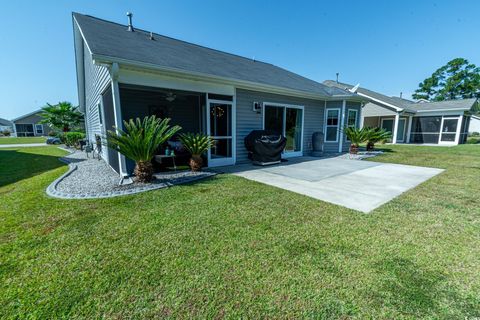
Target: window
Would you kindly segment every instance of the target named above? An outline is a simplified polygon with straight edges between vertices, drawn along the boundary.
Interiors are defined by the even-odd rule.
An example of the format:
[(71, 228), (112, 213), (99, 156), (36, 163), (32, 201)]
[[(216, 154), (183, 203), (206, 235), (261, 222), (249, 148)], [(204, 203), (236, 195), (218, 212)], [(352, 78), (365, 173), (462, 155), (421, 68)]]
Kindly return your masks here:
[(357, 115), (358, 111), (354, 109), (349, 109), (348, 112), (347, 123), (347, 127), (351, 127), (355, 128), (357, 125)]
[(338, 140), (339, 119), (340, 109), (327, 109), (326, 112), (326, 124), (325, 141), (328, 142), (337, 142)]
[(43, 125), (41, 124), (35, 124), (35, 130), (36, 134), (43, 134)]

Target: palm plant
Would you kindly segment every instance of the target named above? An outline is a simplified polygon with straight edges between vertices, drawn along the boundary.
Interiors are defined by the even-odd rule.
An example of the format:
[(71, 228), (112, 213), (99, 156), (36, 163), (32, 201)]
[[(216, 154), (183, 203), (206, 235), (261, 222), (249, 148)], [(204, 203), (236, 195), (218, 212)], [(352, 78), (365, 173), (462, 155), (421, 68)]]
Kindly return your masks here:
[(367, 128), (368, 132), (367, 147), (366, 145), (367, 151), (371, 151), (374, 150), (375, 144), (381, 142), (379, 143), (384, 143), (388, 140), (392, 138), (392, 136), (391, 132), (385, 129), (377, 127), (373, 128)]
[(366, 128), (346, 127), (344, 129), (344, 133), (345, 133), (349, 141), (351, 142), (349, 150), (350, 154), (357, 154), (358, 152), (359, 145), (364, 142), (367, 141), (369, 132)]
[(63, 101), (55, 105), (47, 104), (47, 106), (43, 107), (42, 110), (43, 111), (41, 115), (43, 119), (40, 123), (48, 124), (51, 127), (63, 132), (69, 132), (73, 128), (77, 126), (81, 123), (83, 119), (83, 115), (78, 111), (78, 107), (73, 106), (70, 102)]
[(207, 135), (200, 133), (186, 133), (184, 134), (180, 134), (180, 139), (185, 149), (191, 152), (190, 167), (192, 171), (199, 171), (203, 165), (203, 161), (201, 155), (209, 149), (215, 145), (215, 140), (211, 137)]
[(142, 120), (139, 117), (134, 120), (124, 121), (125, 131), (115, 127), (116, 131), (108, 131), (108, 136), (107, 143), (109, 147), (116, 150), (128, 158), (134, 160), (136, 164), (135, 166), (134, 173), (138, 181), (143, 182), (148, 182), (152, 180), (153, 172), (153, 166), (151, 161), (158, 147), (169, 139), (182, 128), (176, 125), (171, 127), (169, 123), (171, 119), (167, 118), (160, 120), (153, 115)]

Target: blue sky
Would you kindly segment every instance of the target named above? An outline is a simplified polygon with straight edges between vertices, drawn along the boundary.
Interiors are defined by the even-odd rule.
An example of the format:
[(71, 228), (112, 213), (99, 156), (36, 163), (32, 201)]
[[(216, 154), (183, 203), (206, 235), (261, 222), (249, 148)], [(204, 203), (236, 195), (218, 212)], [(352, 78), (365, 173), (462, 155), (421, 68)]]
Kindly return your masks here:
[(10, 119), (39, 108), (47, 102), (54, 103), (65, 100), (77, 103), (77, 97), (71, 19), (71, 12), (75, 11), (122, 23), (126, 22), (125, 12), (133, 11), (135, 26), (173, 37), (275, 64), (317, 81), (335, 78), (335, 73), (339, 72), (341, 81), (356, 84), (391, 95), (398, 95), (401, 90), (407, 98), (421, 81), (452, 58), (463, 57), (480, 66), (480, 17), (480, 1), (239, 1), (36, 1), (17, 1), (2, 2), (0, 37), (1, 48), (0, 53), (0, 117)]

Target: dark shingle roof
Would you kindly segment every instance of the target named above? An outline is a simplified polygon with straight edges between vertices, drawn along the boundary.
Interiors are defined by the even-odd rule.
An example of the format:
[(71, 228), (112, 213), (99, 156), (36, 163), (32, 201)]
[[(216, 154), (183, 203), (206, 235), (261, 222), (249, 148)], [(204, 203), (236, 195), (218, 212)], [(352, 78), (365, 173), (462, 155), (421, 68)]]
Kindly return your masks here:
[[(375, 99), (394, 106), (398, 108), (404, 109), (408, 111), (409, 107), (408, 107), (411, 103), (404, 99), (398, 99), (375, 92), (362, 87), (357, 88), (357, 92), (361, 93)], [(350, 89), (354, 87), (354, 85), (347, 84), (345, 83), (337, 82), (333, 80), (327, 80), (322, 83), (328, 86), (335, 87), (343, 89)]]
[[(363, 88), (359, 87), (357, 91), (380, 101), (393, 105), (406, 111), (415, 113), (418, 112), (424, 112), (442, 110), (470, 110), (478, 99), (472, 98), (473, 99), (450, 100), (435, 102), (417, 102), (398, 97), (391, 97)], [(327, 80), (323, 82), (325, 85), (350, 89), (354, 87), (353, 85), (337, 82), (333, 80)]]
[(8, 120), (1, 118), (0, 119), (0, 126), (13, 126), (12, 122)]
[(126, 26), (96, 18), (91, 16), (73, 13), (73, 17), (77, 22), (92, 54), (136, 62), (140, 62), (189, 73), (196, 73), (225, 78), (301, 91), (324, 96), (341, 95), (353, 95), (348, 92), (335, 88), (331, 88), (322, 84), (268, 63), (258, 61), (212, 49), (154, 33), (154, 40), (149, 39), (149, 32), (137, 29), (133, 32), (128, 32)]
[(452, 100), (448, 100), (435, 102), (431, 102), (415, 103), (408, 107), (412, 109), (417, 112), (424, 112), (440, 110), (471, 110), (477, 100), (476, 98), (469, 98), (471, 99)]

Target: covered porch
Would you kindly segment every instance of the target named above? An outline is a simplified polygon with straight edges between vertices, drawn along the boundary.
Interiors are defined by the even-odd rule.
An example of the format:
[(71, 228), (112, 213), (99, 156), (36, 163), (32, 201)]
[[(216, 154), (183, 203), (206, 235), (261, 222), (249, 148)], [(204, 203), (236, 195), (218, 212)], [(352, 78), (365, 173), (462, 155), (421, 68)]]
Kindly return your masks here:
[[(105, 121), (105, 128), (111, 128), (119, 123), (123, 128), (123, 121), (154, 115), (160, 119), (171, 118), (170, 125), (177, 125), (182, 128), (178, 133), (158, 148), (157, 152), (159, 156), (154, 163), (156, 169), (161, 171), (171, 169), (188, 164), (191, 155), (183, 147), (179, 139), (179, 133), (202, 133), (210, 135), (215, 139), (216, 143), (204, 158), (204, 165), (210, 167), (234, 164), (233, 136), (234, 128), (233, 116), (234, 112), (234, 95), (226, 95), (203, 92), (118, 83), (118, 100), (116, 100), (115, 93), (110, 91), (103, 95), (103, 113)], [(108, 149), (108, 161), (114, 170), (124, 175), (132, 173), (135, 165), (133, 161), (127, 159), (113, 150)]]

